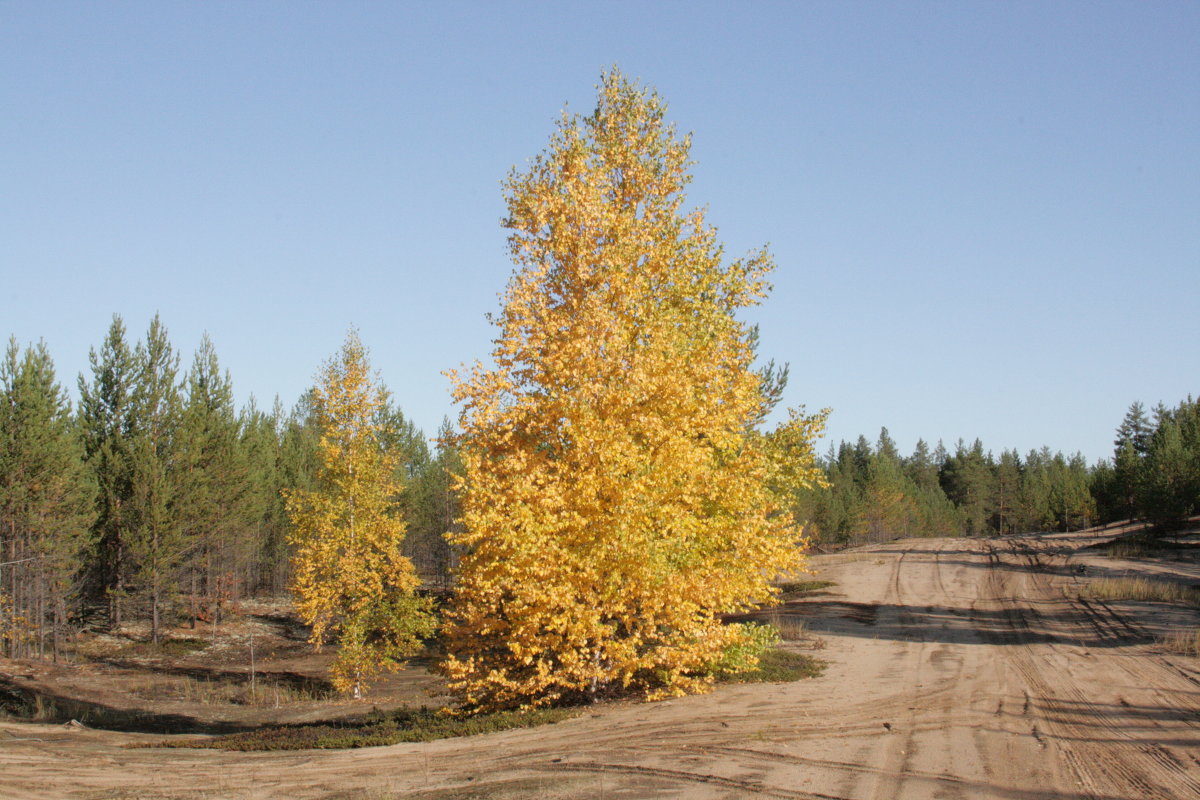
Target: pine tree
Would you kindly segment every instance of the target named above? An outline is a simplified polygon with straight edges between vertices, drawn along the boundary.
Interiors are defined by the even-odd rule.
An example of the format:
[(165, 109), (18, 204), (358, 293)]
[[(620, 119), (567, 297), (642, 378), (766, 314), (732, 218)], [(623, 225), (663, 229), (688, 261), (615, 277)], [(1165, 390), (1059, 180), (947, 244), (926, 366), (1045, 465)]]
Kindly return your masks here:
[(904, 473), (896, 446), (885, 427), (881, 429), (876, 449), (868, 458), (863, 525), (864, 538), (871, 541), (910, 536), (918, 531), (918, 506), (914, 500), (915, 488)]
[(1090, 527), (1095, 516), (1095, 501), (1089, 489), (1089, 473), (1086, 461), (1080, 452), (1068, 457), (1058, 454), (1055, 458), (1053, 500), (1055, 505), (1058, 531), (1069, 531)]
[(254, 546), (245, 534), (248, 523), (248, 466), (240, 441), (239, 425), (232, 398), (232, 385), (228, 373), (221, 370), (214, 346), (206, 333), (202, 339), (186, 379), (187, 395), (181, 418), (178, 455), (181, 474), (180, 515), (188, 541), (188, 560), (193, 608), (200, 603), (215, 622), (219, 620), (223, 604), (240, 593), (241, 587), (250, 577)]
[(315, 410), (312, 390), (308, 390), (299, 399), (286, 416), (279, 412), (280, 426), (276, 473), (277, 485), (272, 515), (278, 522), (278, 528), (273, 527), (266, 545), (268, 563), (273, 564), (269, 582), (273, 593), (281, 592), (291, 585), (291, 567), (294, 554), (289, 538), (291, 525), (287, 512), (285, 495), (287, 491), (311, 491), (315, 489), (320, 465), (320, 429)]
[(1124, 518), (1124, 503), (1117, 486), (1115, 469), (1112, 462), (1106, 459), (1099, 459), (1089, 472), (1089, 490), (1095, 502), (1098, 522), (1106, 524)]
[(287, 491), (287, 505), (293, 528), (292, 542), (296, 550), (293, 585), (298, 613), (312, 628), (311, 641), (319, 647), (335, 635), (339, 651), (332, 667), (333, 685), (358, 697), (369, 680), (379, 671), (393, 668), (419, 648), (421, 638), (432, 634), (435, 625), (428, 600), (417, 595), (419, 580), (411, 562), (401, 554), (405, 527), (397, 501), (403, 487), (397, 482), (398, 453), (387, 445), (389, 433), (379, 423), (386, 398), (372, 380), (366, 351), (353, 331), (337, 356), (325, 364), (314, 390), (313, 404), (320, 431), (320, 463), (315, 491)]
[(939, 473), (948, 457), (940, 441), (936, 452), (931, 453), (924, 439), (919, 439), (912, 455), (905, 463), (906, 472), (915, 486), (914, 496), (923, 529), (931, 536), (956, 536), (962, 533), (961, 515), (946, 495), (940, 483)]
[[(457, 443), (464, 465), (462, 530), (451, 538), (463, 554), (446, 637), (449, 655), (443, 666), (453, 689), (468, 706), (492, 708), (538, 705), (625, 689), (669, 694), (702, 687), (727, 647), (748, 642), (744, 630), (720, 624), (720, 614), (747, 609), (771, 598), (770, 580), (802, 564), (801, 536), (771, 485), (783, 468), (772, 440), (754, 432), (771, 400), (761, 374), (753, 371), (754, 334), (734, 313), (763, 299), (772, 262), (764, 251), (728, 265), (702, 212), (682, 213), (690, 144), (664, 122), (664, 103), (613, 72), (604, 76), (595, 113), (585, 118), (563, 117), (546, 151), (506, 182), (510, 249), (516, 266), (499, 317), (493, 370), (478, 366), (467, 375), (452, 374), (455, 400), (463, 404)], [(820, 420), (800, 416), (789, 426), (807, 444)], [(806, 462), (790, 472), (814, 481), (811, 449), (789, 450)]]
[(1019, 497), (1019, 514), (1025, 528), (1030, 531), (1045, 531), (1054, 529), (1057, 523), (1053, 499), (1053, 481), (1051, 474), (1054, 457), (1047, 446), (1037, 450), (1032, 450), (1025, 456), (1023, 477)]
[(1139, 455), (1136, 444), (1131, 440), (1122, 441), (1115, 454), (1113, 472), (1113, 491), (1118, 499), (1117, 505), (1124, 519), (1134, 519), (1138, 513), (1138, 501), (1143, 474), (1144, 453)]
[(1022, 479), (1020, 456), (1015, 450), (1007, 450), (1002, 452), (995, 471), (995, 531), (1001, 536), (1018, 531), (1016, 508)]
[(969, 535), (985, 535), (990, 531), (988, 520), (991, 516), (994, 500), (993, 460), (990, 453), (985, 453), (981, 441), (977, 438), (968, 449), (961, 439), (957, 444), (955, 454), (945, 462), (942, 472), (942, 484), (946, 494), (959, 508), (965, 523), (965, 532)]
[(1140, 456), (1145, 456), (1148, 451), (1154, 428), (1150, 423), (1142, 403), (1138, 400), (1131, 405), (1117, 430), (1114, 445), (1115, 453), (1119, 453), (1126, 444), (1131, 445), (1134, 451)]
[(133, 395), (137, 364), (125, 338), (125, 327), (120, 317), (115, 314), (99, 354), (93, 349), (89, 355), (93, 381), (89, 382), (79, 375), (81, 402), (79, 414), (83, 436), (85, 459), (97, 485), (97, 515), (92, 534), (96, 548), (92, 581), (96, 595), (107, 603), (109, 622), (118, 627), (122, 621), (123, 600), (128, 592), (132, 572), (129, 551), (133, 486), (133, 455), (129, 446), (133, 422)]
[(151, 322), (144, 342), (139, 343), (134, 353), (135, 371), (130, 430), (127, 444), (130, 457), (131, 483), (128, 548), (131, 567), (150, 605), (152, 642), (158, 644), (163, 613), (177, 593), (179, 568), (185, 545), (179, 514), (179, 472), (176, 460), (177, 441), (181, 410), (180, 387), (177, 379), (179, 360), (169, 342), (165, 328), (156, 314)]
[(455, 531), (460, 512), (457, 495), (454, 489), (455, 482), (462, 476), (462, 463), (452, 443), (453, 433), (449, 420), (444, 420), (439, 431), (436, 452), (431, 459), (421, 465), (409, 486), (409, 501), (406, 507), (410, 526), (406, 542), (406, 552), (413, 560), (420, 574), (428, 581), (445, 589), (449, 586), (454, 556), (446, 537), (451, 531)]
[(1162, 414), (1158, 425), (1150, 441), (1142, 467), (1138, 494), (1140, 507), (1148, 520), (1161, 532), (1175, 531), (1195, 510), (1200, 502), (1200, 477), (1197, 473), (1197, 456), (1185, 432), (1185, 425), (1172, 414)]
[(1113, 493), (1120, 498), (1125, 518), (1132, 520), (1138, 513), (1138, 497), (1143, 476), (1143, 463), (1148, 452), (1154, 431), (1141, 402), (1133, 402), (1117, 430), (1114, 442), (1114, 458)]
[(65, 391), (57, 382), (51, 357), (43, 341), (27, 349), (18, 361), (18, 344), (12, 339), (0, 365), (0, 542), (0, 561), (6, 562), (0, 582), (0, 633), (4, 653), (11, 657), (32, 651), (45, 658), (48, 634), (52, 653), (57, 661), (60, 638), (67, 620), (69, 602), (77, 595), (77, 577), (90, 539), (90, 527), (95, 517), (93, 482), (82, 461), (82, 448)]
[(239, 446), (246, 465), (246, 491), (243, 504), (245, 523), (245, 534), (250, 545), (252, 591), (266, 590), (274, 593), (279, 564), (286, 556), (286, 548), (282, 547), (286, 526), (286, 515), (281, 513), (280, 444), (281, 404), (277, 398), (271, 414), (259, 410), (253, 396), (239, 414)]
[(906, 473), (919, 489), (931, 489), (938, 485), (938, 473), (939, 465), (935, 462), (926, 442), (922, 439), (918, 439), (912, 456), (905, 461), (905, 467)]

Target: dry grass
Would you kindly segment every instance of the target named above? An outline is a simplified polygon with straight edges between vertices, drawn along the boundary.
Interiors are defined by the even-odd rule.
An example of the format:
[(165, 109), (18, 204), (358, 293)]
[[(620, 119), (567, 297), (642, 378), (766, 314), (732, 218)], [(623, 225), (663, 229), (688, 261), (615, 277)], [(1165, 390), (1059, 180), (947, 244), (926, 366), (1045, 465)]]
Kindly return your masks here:
[(777, 612), (773, 612), (764, 621), (775, 628), (779, 633), (780, 638), (784, 641), (802, 641), (810, 638), (805, 621), (795, 615)]
[(259, 675), (254, 682), (240, 680), (195, 678), (188, 676), (180, 676), (157, 680), (131, 687), (130, 693), (146, 700), (171, 700), (211, 705), (267, 706), (277, 707), (298, 702), (329, 701), (336, 698), (336, 692), (327, 685), (299, 685), (295, 683), (275, 680)]
[(863, 552), (852, 551), (824, 554), (813, 554), (809, 557), (813, 559), (821, 559), (818, 563), (822, 566), (828, 566), (865, 561), (873, 561), (876, 563), (884, 563), (884, 559), (880, 558), (878, 553), (869, 551)]
[(1175, 654), (1200, 657), (1200, 628), (1192, 631), (1181, 631), (1170, 634), (1163, 638), (1160, 643), (1167, 651)]
[(1118, 539), (1102, 547), (1105, 555), (1112, 558), (1127, 559), (1139, 559), (1155, 557), (1161, 555), (1162, 548), (1153, 546), (1145, 540), (1139, 539)]
[(178, 638), (164, 638), (158, 645), (148, 641), (130, 642), (114, 652), (112, 655), (123, 658), (129, 657), (150, 658), (174, 658), (183, 657), (205, 649), (211, 645), (211, 641), (192, 637), (182, 637)]
[(781, 583), (777, 586), (783, 599), (797, 599), (801, 597), (816, 594), (823, 590), (836, 585), (834, 581), (814, 579)]
[(1080, 592), (1081, 596), (1107, 600), (1131, 600), (1176, 603), (1200, 606), (1200, 591), (1195, 587), (1171, 581), (1127, 577), (1125, 578), (1108, 578), (1091, 581), (1084, 586)]

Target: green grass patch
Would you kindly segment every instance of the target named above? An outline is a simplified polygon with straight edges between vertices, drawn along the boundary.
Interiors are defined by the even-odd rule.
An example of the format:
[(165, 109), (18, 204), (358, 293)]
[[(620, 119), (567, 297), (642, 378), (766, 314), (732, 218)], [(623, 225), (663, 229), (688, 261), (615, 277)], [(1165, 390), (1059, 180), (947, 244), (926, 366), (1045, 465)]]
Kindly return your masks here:
[(756, 668), (742, 672), (722, 674), (717, 678), (720, 683), (773, 683), (788, 682), (817, 677), (822, 674), (827, 662), (801, 653), (775, 648), (766, 651), (759, 655), (759, 662)]
[(1200, 628), (1192, 631), (1181, 631), (1170, 634), (1163, 638), (1160, 643), (1167, 651), (1175, 654), (1200, 657)]
[(460, 717), (424, 707), (418, 710), (400, 710), (385, 714), (373, 714), (360, 721), (280, 726), (207, 739), (174, 740), (145, 746), (153, 747), (218, 749), (236, 751), (273, 751), (315, 749), (336, 749), (381, 746), (407, 742), (422, 742), (552, 724), (582, 713), (580, 708), (537, 709), (523, 712), (501, 712)]
[(1200, 605), (1200, 590), (1195, 587), (1171, 581), (1155, 580), (1143, 578), (1110, 578), (1091, 581), (1082, 588), (1081, 595), (1105, 600), (1126, 600), (1153, 601), (1194, 605)]
[(787, 582), (778, 585), (782, 596), (786, 599), (795, 599), (807, 595), (814, 594), (837, 584), (833, 581), (812, 579), (814, 580), (807, 580)]

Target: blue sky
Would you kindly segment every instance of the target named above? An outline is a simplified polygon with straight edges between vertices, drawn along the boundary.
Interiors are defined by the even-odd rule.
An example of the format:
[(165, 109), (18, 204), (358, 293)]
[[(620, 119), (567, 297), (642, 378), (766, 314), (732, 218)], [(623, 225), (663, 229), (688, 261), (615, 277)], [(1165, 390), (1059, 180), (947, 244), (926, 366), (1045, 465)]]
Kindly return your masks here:
[(1133, 400), (1174, 403), (1200, 389), (1200, 4), (1193, 2), (716, 3), (0, 2), (0, 334), (47, 341), (63, 381), (72, 387), (117, 312), (137, 337), (157, 310), (186, 363), (206, 330), (243, 401), (293, 403), (354, 323), (402, 408), (431, 435), (452, 407), (443, 370), (487, 355), (493, 333), (485, 320), (512, 270), (506, 256), (500, 180), (544, 148), (560, 110), (590, 112), (600, 71), (613, 64), (661, 92), (679, 129), (694, 132), (692, 204), (706, 206), (731, 255), (768, 243), (778, 262), (772, 298), (750, 316), (761, 325), (763, 355), (792, 364), (787, 404), (832, 408), (828, 440), (874, 438), (885, 424), (905, 452), (917, 441), (980, 437), (988, 448), (1080, 450), (1091, 460), (1109, 455), (1114, 429)]

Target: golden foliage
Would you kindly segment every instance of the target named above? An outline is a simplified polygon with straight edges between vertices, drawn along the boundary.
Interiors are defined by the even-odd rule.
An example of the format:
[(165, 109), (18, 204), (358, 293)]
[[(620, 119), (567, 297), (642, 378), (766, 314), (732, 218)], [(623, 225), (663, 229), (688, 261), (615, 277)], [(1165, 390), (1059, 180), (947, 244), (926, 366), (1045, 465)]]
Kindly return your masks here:
[(445, 672), (467, 706), (490, 709), (538, 705), (630, 688), (658, 697), (701, 688), (711, 680), (711, 667), (746, 635), (736, 626), (722, 626), (718, 616), (770, 600), (772, 579), (802, 567), (802, 535), (776, 498), (781, 483), (817, 479), (810, 443), (824, 419), (796, 414), (774, 434), (755, 431), (768, 411), (762, 379), (752, 368), (755, 335), (734, 314), (766, 297), (772, 261), (764, 250), (724, 265), (722, 250), (701, 211), (682, 213), (690, 142), (664, 123), (664, 103), (613, 72), (604, 77), (594, 115), (561, 120), (547, 150), (506, 182), (511, 255), (517, 266), (504, 297), (491, 369), (477, 364), (466, 376), (451, 372), (456, 402), (462, 403), (459, 444), (465, 467), (462, 528), (451, 540), (463, 551), (455, 602), (447, 626)]
[(19, 645), (30, 643), (34, 640), (35, 632), (35, 627), (32, 621), (26, 616), (17, 612), (16, 608), (7, 594), (0, 589), (0, 652), (4, 651), (15, 652)]
[(314, 392), (314, 407), (321, 431), (319, 447), (321, 461), (317, 491), (286, 491), (286, 506), (292, 525), (291, 541), (295, 547), (293, 587), (299, 616), (312, 627), (311, 640), (318, 648), (334, 634), (339, 648), (330, 676), (336, 688), (359, 696), (366, 681), (381, 670), (395, 668), (401, 660), (419, 649), (421, 639), (435, 629), (428, 601), (415, 595), (420, 582), (410, 561), (400, 553), (406, 526), (395, 503), (402, 489), (395, 479), (396, 455), (383, 447), (376, 413), (385, 399), (371, 377), (366, 351), (353, 331), (338, 355), (324, 365)]

